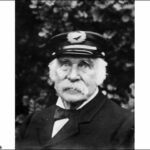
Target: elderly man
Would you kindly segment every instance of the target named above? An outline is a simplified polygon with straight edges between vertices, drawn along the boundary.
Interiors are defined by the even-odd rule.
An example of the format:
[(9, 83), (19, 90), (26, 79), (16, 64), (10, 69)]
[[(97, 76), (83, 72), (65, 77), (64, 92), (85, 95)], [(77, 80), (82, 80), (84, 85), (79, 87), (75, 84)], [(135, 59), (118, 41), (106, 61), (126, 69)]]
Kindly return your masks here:
[(107, 63), (105, 60), (105, 53), (106, 47), (104, 38), (98, 33), (87, 31), (76, 31), (72, 32), (64, 33), (54, 36), (47, 44), (47, 48), (51, 56), (51, 61), (49, 64), (49, 74), (50, 82), (55, 88), (58, 98), (56, 104), (34, 115), (31, 120), (24, 137), (24, 148), (35, 149), (39, 148), (44, 149), (120, 149), (133, 148), (133, 126), (134, 122), (132, 113), (123, 109), (112, 101), (107, 99), (100, 88), (106, 77), (106, 69)]

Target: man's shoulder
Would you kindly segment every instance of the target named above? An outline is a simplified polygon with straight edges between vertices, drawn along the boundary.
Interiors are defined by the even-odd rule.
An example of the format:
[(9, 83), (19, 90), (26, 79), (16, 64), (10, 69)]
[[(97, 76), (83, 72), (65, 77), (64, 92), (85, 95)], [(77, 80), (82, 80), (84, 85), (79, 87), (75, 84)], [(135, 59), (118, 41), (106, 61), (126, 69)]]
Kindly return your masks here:
[(107, 120), (118, 123), (118, 124), (123, 123), (132, 124), (133, 126), (134, 122), (134, 113), (127, 109), (122, 108), (122, 107), (113, 101), (108, 99), (107, 99), (105, 103), (101, 109), (101, 111), (99, 111), (99, 115), (103, 118), (105, 118)]
[(116, 103), (108, 99), (107, 99), (104, 106), (103, 107), (99, 113), (97, 118), (102, 121), (102, 119), (106, 129), (109, 125), (109, 127), (108, 131), (113, 131), (114, 135), (114, 137), (122, 139), (122, 137), (128, 137), (127, 133), (128, 134), (132, 134), (133, 136), (134, 130), (134, 112), (132, 112), (129, 110), (123, 108)]
[(129, 115), (132, 115), (134, 113), (129, 110), (124, 108), (123, 108), (118, 104), (115, 102), (111, 100), (107, 99), (106, 102), (105, 109), (109, 110), (110, 112), (116, 114), (117, 115), (121, 115), (121, 114), (125, 117)]
[(55, 108), (55, 105), (53, 105), (49, 106), (49, 107), (42, 110), (34, 113), (32, 117), (32, 120), (37, 121), (35, 120), (40, 121), (40, 119), (46, 118), (50, 116), (53, 112)]

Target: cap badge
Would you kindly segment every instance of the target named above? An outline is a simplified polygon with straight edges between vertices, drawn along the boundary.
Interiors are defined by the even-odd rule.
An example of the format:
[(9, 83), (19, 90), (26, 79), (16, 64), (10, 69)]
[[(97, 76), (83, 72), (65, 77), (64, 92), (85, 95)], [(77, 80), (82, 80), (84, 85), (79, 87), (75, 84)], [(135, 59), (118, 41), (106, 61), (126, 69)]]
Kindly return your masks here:
[(75, 31), (77, 32), (72, 32), (68, 33), (67, 38), (70, 43), (80, 43), (85, 41), (86, 39), (86, 33), (83, 31)]

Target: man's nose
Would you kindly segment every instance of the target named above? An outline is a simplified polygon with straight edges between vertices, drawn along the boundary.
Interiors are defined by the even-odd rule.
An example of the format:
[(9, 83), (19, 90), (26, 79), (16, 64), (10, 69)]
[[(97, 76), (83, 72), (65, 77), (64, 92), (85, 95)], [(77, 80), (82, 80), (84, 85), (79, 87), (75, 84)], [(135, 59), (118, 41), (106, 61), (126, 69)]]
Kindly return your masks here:
[(72, 66), (71, 70), (68, 75), (68, 79), (71, 81), (76, 81), (80, 79), (80, 77), (78, 71), (77, 66)]

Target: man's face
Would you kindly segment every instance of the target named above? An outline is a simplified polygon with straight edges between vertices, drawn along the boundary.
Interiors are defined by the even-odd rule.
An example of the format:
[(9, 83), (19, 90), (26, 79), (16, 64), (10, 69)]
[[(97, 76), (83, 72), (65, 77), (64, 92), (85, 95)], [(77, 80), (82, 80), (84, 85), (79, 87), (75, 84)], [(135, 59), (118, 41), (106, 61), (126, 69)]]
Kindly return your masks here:
[(57, 92), (60, 97), (64, 100), (68, 102), (75, 102), (85, 100), (89, 98), (95, 91), (97, 87), (96, 80), (96, 71), (95, 67), (94, 60), (87, 58), (82, 58), (64, 57), (60, 57), (62, 58), (58, 58), (56, 70), (56, 76), (54, 85)]

